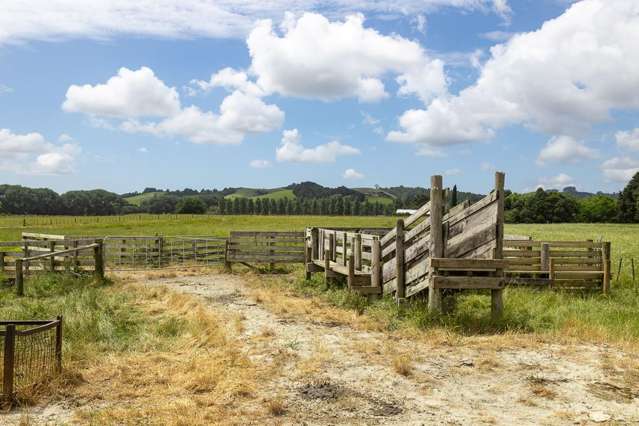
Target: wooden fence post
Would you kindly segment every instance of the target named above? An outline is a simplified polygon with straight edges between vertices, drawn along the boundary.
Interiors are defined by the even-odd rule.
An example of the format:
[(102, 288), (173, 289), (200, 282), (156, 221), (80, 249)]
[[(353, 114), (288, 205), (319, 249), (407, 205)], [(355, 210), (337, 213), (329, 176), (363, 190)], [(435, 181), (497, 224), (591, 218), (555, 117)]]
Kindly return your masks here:
[[(78, 271), (79, 273), (79, 263), (78, 252), (76, 249), (73, 254), (73, 271), (77, 273)], [(73, 241), (73, 245), (72, 243), (73, 248), (77, 249), (79, 244), (77, 239)]]
[(396, 290), (396, 299), (397, 303), (401, 303), (405, 298), (405, 265), (404, 258), (405, 260), (404, 243), (404, 223), (403, 219), (398, 219), (396, 227), (395, 249), (396, 283), (397, 283)]
[(603, 282), (602, 289), (604, 294), (608, 294), (610, 290), (611, 272), (611, 242), (604, 242), (602, 245), (602, 251), (603, 273)]
[(8, 324), (5, 329), (4, 341), (3, 368), (3, 394), (10, 402), (13, 397), (14, 375), (15, 347), (15, 342), (16, 326), (13, 324)]
[[(98, 245), (93, 248), (94, 261), (95, 265), (94, 274), (96, 278), (100, 280), (104, 280), (105, 276), (104, 268), (103, 255), (103, 244), (102, 240), (97, 240), (95, 241)], [(75, 253), (77, 256), (77, 251)]]
[(15, 274), (16, 278), (15, 279), (16, 291), (18, 296), (24, 296), (24, 285), (23, 264), (23, 260), (18, 257), (15, 261)]
[(381, 271), (381, 244), (378, 236), (373, 238), (371, 250), (371, 286), (375, 287), (380, 289), (380, 294), (382, 293), (381, 288), (382, 288)]
[[(275, 263), (272, 262), (268, 264), (269, 271), (273, 271), (275, 268)], [(270, 258), (272, 256), (274, 252), (273, 249), (269, 249), (268, 253)], [(267, 246), (270, 247), (274, 245), (273, 241), (269, 241), (268, 243), (267, 241)], [(270, 237), (271, 239), (274, 237)]]
[(162, 258), (163, 260), (164, 246), (164, 240), (163, 236), (160, 236), (157, 241), (158, 245), (158, 268), (162, 268), (163, 263)]
[(343, 266), (347, 266), (348, 255), (347, 246), (348, 242), (347, 233), (348, 232), (344, 231), (342, 237), (342, 243), (343, 249), (342, 258), (342, 262)]
[(351, 252), (351, 254), (348, 259), (347, 264), (348, 275), (347, 276), (347, 288), (352, 289), (354, 284), (355, 272), (355, 261), (354, 256)]
[[(495, 190), (497, 194), (497, 214), (496, 245), (493, 257), (495, 259), (503, 259), (504, 220), (504, 200), (505, 174), (501, 172), (495, 172)], [(491, 313), (494, 320), (501, 318), (503, 314), (503, 289), (491, 290)]]
[(329, 235), (329, 255), (328, 259), (331, 261), (336, 261), (336, 233), (334, 232), (330, 234)]
[(550, 247), (548, 243), (541, 242), (541, 246), (540, 255), (541, 271), (546, 272), (550, 271)]
[(232, 271), (231, 263), (229, 260), (229, 255), (230, 245), (228, 237), (225, 241), (224, 256), (224, 272), (227, 273), (231, 273)]
[(0, 272), (3, 272), (5, 269), (5, 259), (4, 261), (5, 256), (5, 252), (0, 251)]
[[(430, 242), (429, 257), (434, 258), (442, 258), (444, 250), (442, 215), (443, 205), (442, 176), (436, 175), (431, 177), (430, 201), (431, 205), (430, 216)], [(431, 312), (442, 313), (442, 293), (441, 289), (435, 289), (432, 280), (429, 289), (428, 307)]]
[(57, 371), (59, 374), (62, 370), (62, 335), (63, 327), (62, 329), (63, 316), (57, 316), (56, 332), (55, 339), (55, 351), (56, 365)]
[(314, 227), (312, 228), (311, 229), (311, 260), (315, 260), (319, 259), (318, 254), (319, 256), (319, 243), (318, 238), (319, 232), (318, 228)]
[(361, 234), (357, 233), (354, 238), (354, 242), (352, 250), (354, 255), (355, 269), (357, 270), (361, 270), (362, 268), (362, 241)]
[[(325, 284), (326, 288), (329, 288), (330, 282), (330, 269), (331, 255), (331, 251), (327, 248), (324, 253), (324, 272)], [(334, 234), (330, 234), (329, 236), (329, 240), (332, 235)]]
[(304, 247), (305, 253), (305, 278), (306, 280), (310, 280), (312, 275), (311, 273), (312, 257), (312, 247), (309, 247), (305, 245)]
[[(29, 257), (30, 250), (29, 249), (28, 242), (25, 242), (23, 248), (23, 254), (25, 258)], [(25, 262), (24, 263), (25, 272), (28, 274), (29, 270), (29, 261)]]
[[(49, 268), (51, 272), (54, 272), (55, 270), (55, 256), (51, 256), (49, 259)], [(55, 252), (56, 241), (50, 241), (49, 244), (49, 248), (50, 252)]]

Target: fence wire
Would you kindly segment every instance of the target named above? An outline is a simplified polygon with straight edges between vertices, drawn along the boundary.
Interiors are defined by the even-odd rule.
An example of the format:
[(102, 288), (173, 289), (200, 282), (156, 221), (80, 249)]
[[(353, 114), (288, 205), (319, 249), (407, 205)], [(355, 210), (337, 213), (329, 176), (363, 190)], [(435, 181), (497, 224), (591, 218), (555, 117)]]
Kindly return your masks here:
[(133, 237), (124, 236), (120, 237), (105, 237), (104, 242), (105, 265), (112, 270), (138, 270), (187, 266), (210, 266), (223, 263), (225, 259), (225, 253), (226, 239), (215, 237), (185, 237), (181, 236), (159, 237)]
[(15, 341), (14, 391), (19, 392), (25, 390), (53, 376), (57, 372), (56, 349), (56, 328), (52, 327), (46, 330), (26, 335), (17, 333)]
[(3, 321), (4, 330), (0, 331), (0, 378), (2, 382), (2, 402), (10, 402), (17, 395), (25, 394), (35, 386), (54, 376), (61, 368), (61, 340), (62, 336), (61, 317), (57, 320), (47, 321)]

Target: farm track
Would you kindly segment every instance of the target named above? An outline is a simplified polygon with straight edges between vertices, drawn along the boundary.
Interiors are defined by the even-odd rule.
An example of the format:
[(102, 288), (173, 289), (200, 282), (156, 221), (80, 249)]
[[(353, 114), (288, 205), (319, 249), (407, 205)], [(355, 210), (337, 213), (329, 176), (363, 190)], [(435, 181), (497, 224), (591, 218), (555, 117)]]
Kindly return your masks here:
[[(600, 423), (639, 424), (639, 377), (633, 355), (605, 345), (544, 343), (532, 336), (491, 336), (443, 338), (435, 332), (424, 331), (411, 338), (393, 333), (370, 331), (350, 319), (351, 312), (332, 309), (329, 314), (322, 314), (326, 307), (319, 303), (283, 294), (276, 286), (255, 285), (260, 280), (283, 279), (279, 277), (218, 274), (157, 278), (150, 274), (129, 274), (123, 278), (140, 286), (163, 287), (198, 298), (220, 318), (224, 318), (229, 335), (239, 340), (241, 350), (256, 365), (269, 365), (268, 371), (277, 371), (260, 382), (254, 397), (240, 401), (239, 411), (267, 413), (255, 424), (391, 424), (402, 425), (447, 424), (455, 425), (478, 424), (531, 425), (596, 424)], [(90, 408), (60, 401), (45, 407), (34, 407), (29, 410), (29, 424), (73, 424), (74, 410)], [(19, 424), (25, 419), (19, 411), (2, 418), (3, 424)], [(282, 413), (269, 414), (269, 401), (282, 401)], [(99, 405), (115, 403), (104, 401)]]
[[(639, 390), (633, 382), (630, 388), (623, 378), (627, 372), (619, 368), (624, 355), (611, 347), (590, 345), (561, 345), (536, 343), (526, 348), (518, 348), (489, 337), (479, 338), (471, 345), (439, 345), (398, 338), (383, 333), (358, 330), (337, 322), (326, 321), (311, 314), (302, 317), (275, 313), (257, 299), (253, 288), (245, 283), (240, 275), (212, 275), (158, 280), (146, 284), (168, 286), (174, 290), (202, 297), (212, 309), (240, 316), (242, 323), (241, 339), (245, 351), (255, 363), (272, 362), (276, 354), (289, 354), (278, 378), (262, 385), (260, 398), (282, 397), (286, 408), (281, 423), (335, 424), (566, 424), (614, 421), (621, 423), (639, 423)], [(259, 337), (273, 335), (268, 339)]]

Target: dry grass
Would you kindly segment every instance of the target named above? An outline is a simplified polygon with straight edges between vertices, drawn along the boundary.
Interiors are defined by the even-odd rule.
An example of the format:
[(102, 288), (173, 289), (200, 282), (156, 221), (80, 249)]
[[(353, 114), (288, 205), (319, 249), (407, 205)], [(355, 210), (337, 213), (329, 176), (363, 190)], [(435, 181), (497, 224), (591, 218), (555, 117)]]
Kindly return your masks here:
[[(172, 292), (163, 287), (145, 288), (138, 285), (134, 288), (124, 285), (122, 291), (136, 291), (136, 305), (157, 321), (180, 320), (182, 325), (177, 336), (170, 337), (165, 350), (148, 352), (140, 351), (97, 358), (81, 371), (85, 383), (70, 389), (71, 396), (87, 401), (86, 408), (78, 413), (77, 421), (98, 424), (127, 424), (131, 423), (176, 424), (241, 423), (242, 418), (260, 418), (259, 405), (255, 402), (258, 385), (273, 374), (269, 365), (257, 366), (250, 362), (237, 339), (239, 318), (224, 318), (208, 309), (194, 297)], [(228, 329), (226, 323), (236, 324)]]
[(265, 405), (268, 413), (273, 416), (280, 416), (284, 415), (286, 411), (286, 407), (284, 401), (281, 397), (276, 397), (265, 401)]
[(413, 364), (411, 358), (407, 354), (403, 354), (394, 357), (392, 361), (393, 368), (395, 372), (403, 376), (407, 377), (412, 375), (413, 371)]

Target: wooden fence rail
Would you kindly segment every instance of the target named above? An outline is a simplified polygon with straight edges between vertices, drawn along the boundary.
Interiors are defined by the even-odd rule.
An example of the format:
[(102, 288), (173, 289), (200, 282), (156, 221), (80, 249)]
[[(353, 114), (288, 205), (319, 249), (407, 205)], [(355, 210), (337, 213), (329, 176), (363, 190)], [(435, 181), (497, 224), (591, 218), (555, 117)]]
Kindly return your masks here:
[[(24, 275), (29, 272), (31, 262), (43, 261), (42, 270), (48, 270), (52, 272), (59, 270), (57, 267), (60, 258), (66, 264), (65, 269), (71, 270), (70, 262), (66, 260), (72, 255), (74, 259), (74, 265), (78, 266), (77, 260), (80, 253), (88, 251), (92, 254), (92, 269), (95, 276), (100, 279), (104, 279), (103, 244), (100, 239), (94, 243), (69, 249), (60, 250), (28, 257), (15, 258), (15, 279), (16, 293), (20, 296), (24, 296)], [(44, 265), (49, 264), (49, 269)]]

